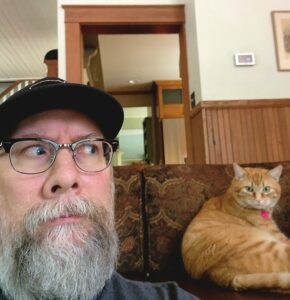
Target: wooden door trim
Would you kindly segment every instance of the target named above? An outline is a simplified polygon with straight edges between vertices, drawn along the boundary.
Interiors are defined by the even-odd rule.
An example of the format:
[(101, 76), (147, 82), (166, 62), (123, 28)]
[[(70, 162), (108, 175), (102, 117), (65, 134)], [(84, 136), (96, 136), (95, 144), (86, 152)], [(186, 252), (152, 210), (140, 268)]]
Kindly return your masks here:
[(73, 23), (77, 22), (83, 24), (117, 24), (115, 23), (124, 24), (184, 24), (185, 22), (184, 5), (108, 5), (98, 5), (94, 6), (88, 5), (65, 5), (61, 6), (65, 9), (65, 23)]
[(140, 25), (142, 29), (142, 33), (144, 33), (144, 25), (151, 26), (148, 33), (152, 33), (152, 25), (156, 33), (166, 30), (170, 28), (170, 34), (175, 29), (179, 35), (180, 53), (180, 70), (182, 81), (185, 123), (186, 132), (187, 154), (187, 163), (191, 163), (193, 160), (190, 121), (189, 92), (186, 49), (185, 26), (185, 14), (184, 5), (92, 5), (63, 5), (65, 16), (66, 48), (66, 76), (68, 81), (82, 83), (82, 36), (83, 30), (87, 30), (91, 26), (97, 28), (102, 26), (106, 33), (111, 29), (113, 35), (115, 26), (134, 26), (136, 31)]

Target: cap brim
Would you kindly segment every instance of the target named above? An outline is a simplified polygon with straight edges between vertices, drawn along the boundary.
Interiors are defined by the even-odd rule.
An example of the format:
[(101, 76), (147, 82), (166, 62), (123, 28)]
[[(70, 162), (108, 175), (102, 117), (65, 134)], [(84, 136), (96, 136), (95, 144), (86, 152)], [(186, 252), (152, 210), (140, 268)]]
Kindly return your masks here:
[(85, 113), (95, 121), (103, 133), (105, 137), (111, 139), (116, 137), (123, 123), (124, 115), (122, 107), (117, 100), (110, 95), (101, 90), (92, 87), (79, 84), (63, 82), (64, 83), (52, 83), (45, 85), (28, 86), (8, 98), (4, 103), (0, 105), (0, 136), (4, 137), (18, 122), (33, 114), (44, 111), (53, 109), (64, 108), (73, 109)]

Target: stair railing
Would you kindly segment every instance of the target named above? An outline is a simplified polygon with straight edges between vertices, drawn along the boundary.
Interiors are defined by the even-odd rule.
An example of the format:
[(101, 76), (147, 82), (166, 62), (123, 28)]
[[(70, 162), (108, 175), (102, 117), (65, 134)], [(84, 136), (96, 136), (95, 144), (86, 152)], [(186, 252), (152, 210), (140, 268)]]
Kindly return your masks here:
[(1, 93), (0, 94), (0, 103), (5, 102), (7, 98), (11, 96), (18, 91), (28, 85), (36, 81), (37, 80), (32, 79), (28, 79), (26, 80), (22, 80), (16, 81), (7, 88)]

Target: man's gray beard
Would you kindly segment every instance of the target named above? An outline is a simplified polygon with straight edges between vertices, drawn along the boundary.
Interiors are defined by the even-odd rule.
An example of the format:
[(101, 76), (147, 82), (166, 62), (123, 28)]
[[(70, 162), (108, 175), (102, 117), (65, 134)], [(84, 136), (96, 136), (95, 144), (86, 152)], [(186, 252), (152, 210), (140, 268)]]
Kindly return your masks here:
[[(109, 211), (83, 198), (75, 199), (61, 199), (49, 200), (30, 211), (25, 217), (24, 224), (11, 228), (10, 222), (5, 221), (2, 216), (0, 223), (0, 285), (2, 290), (9, 298), (17, 300), (48, 299), (68, 299), (72, 300), (81, 299), (92, 299), (94, 295), (99, 294), (114, 270), (118, 253), (118, 243), (114, 223), (114, 213), (113, 208)], [(39, 225), (66, 214), (83, 215), (89, 219), (89, 223), (85, 222), (69, 223), (58, 225), (53, 225), (44, 231), (39, 230)]]

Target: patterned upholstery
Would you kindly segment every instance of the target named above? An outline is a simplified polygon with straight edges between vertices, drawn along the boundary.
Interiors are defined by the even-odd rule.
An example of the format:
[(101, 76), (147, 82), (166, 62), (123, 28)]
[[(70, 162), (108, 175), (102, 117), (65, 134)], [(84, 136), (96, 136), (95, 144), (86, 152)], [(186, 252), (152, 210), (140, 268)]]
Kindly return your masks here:
[(116, 228), (119, 238), (119, 243), (120, 257), (117, 268), (119, 272), (123, 273), (132, 272), (143, 272), (144, 267), (143, 264), (143, 242), (144, 238), (142, 217), (141, 196), (141, 192), (140, 173), (138, 169), (133, 167), (121, 166), (123, 167), (114, 167), (115, 189), (116, 196), (115, 197), (115, 206)]
[(146, 192), (148, 227), (149, 233), (149, 272), (164, 271), (168, 271), (181, 272), (182, 266), (180, 251), (180, 246), (183, 233), (189, 223), (199, 210), (204, 202), (206, 200), (213, 195), (220, 194), (226, 189), (231, 179), (231, 167), (213, 166), (206, 165), (198, 166), (179, 165), (175, 166), (171, 165), (164, 165), (145, 169), (144, 171), (146, 182), (145, 188)]
[[(221, 195), (227, 188), (233, 176), (232, 166), (210, 165), (163, 165), (147, 167), (141, 170), (133, 166), (115, 168), (116, 186), (117, 197), (116, 206), (117, 230), (119, 234), (121, 251), (119, 265), (119, 271), (129, 272), (134, 271), (142, 271), (146, 273), (159, 272), (174, 272), (180, 274), (184, 272), (180, 252), (180, 248), (182, 236), (187, 226), (206, 200), (213, 196)], [(274, 217), (282, 230), (290, 236), (290, 163), (282, 163), (284, 167), (280, 182), (282, 186), (282, 197), (274, 213)], [(278, 164), (257, 164), (253, 166), (270, 168)], [(144, 177), (144, 182), (140, 179)]]

